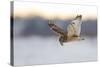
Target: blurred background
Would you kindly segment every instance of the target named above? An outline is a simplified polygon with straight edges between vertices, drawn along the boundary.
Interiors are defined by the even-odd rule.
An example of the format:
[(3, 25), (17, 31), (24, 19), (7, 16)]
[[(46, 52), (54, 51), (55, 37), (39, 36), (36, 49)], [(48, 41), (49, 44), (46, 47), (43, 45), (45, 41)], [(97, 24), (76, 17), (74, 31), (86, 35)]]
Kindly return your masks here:
[[(21, 37), (22, 36), (26, 37), (27, 36), (39, 35), (44, 36), (48, 36), (57, 35), (51, 30), (50, 29), (48, 25), (49, 21), (49, 19), (45, 19), (39, 16), (34, 16), (36, 17), (28, 17), (22, 18), (18, 17), (14, 18), (14, 35), (18, 37), (19, 35)], [(95, 18), (94, 20), (91, 19), (87, 20), (83, 20), (82, 22), (82, 26), (81, 30), (82, 28), (81, 35), (94, 36), (95, 35), (96, 37), (97, 33), (97, 21)], [(56, 25), (63, 29), (65, 30), (63, 31), (67, 31), (67, 27), (74, 18), (73, 16), (73, 19), (65, 19), (63, 20), (58, 18), (54, 19), (53, 20)], [(84, 15), (83, 16), (84, 18)]]
[(84, 35), (96, 35), (97, 33), (97, 8), (94, 6), (89, 6), (71, 5), (62, 4), (46, 3), (37, 2), (33, 3), (29, 2), (24, 2), (22, 5), (22, 2), (15, 2), (14, 5), (14, 13), (13, 11), (14, 17), (13, 15), (14, 21), (14, 35), (17, 36), (24, 36), (39, 35), (44, 35), (46, 36), (55, 34), (49, 29), (48, 24), (48, 20), (54, 20), (57, 25), (66, 31), (67, 27), (67, 26), (77, 15), (78, 14), (82, 14), (83, 17), (82, 18), (83, 23), (82, 24), (82, 30), (81, 34)]
[[(11, 23), (15, 24), (12, 27), (13, 32), (14, 36), (14, 64), (17, 65), (25, 65), (38, 64), (42, 64), (61, 63), (77, 62), (86, 61), (96, 61), (97, 59), (97, 9), (95, 6), (77, 5), (58, 4), (52, 3), (31, 2), (14, 2), (14, 5), (12, 6), (13, 10), (13, 16), (10, 17), (14, 19), (15, 20)], [(64, 43), (64, 46), (60, 46), (59, 40), (58, 39), (59, 37), (51, 30), (50, 29), (48, 25), (48, 20), (52, 20), (55, 21), (56, 26), (57, 25), (66, 31), (67, 31), (67, 27), (70, 22), (75, 18), (77, 14), (81, 14), (82, 16), (82, 21), (81, 36), (86, 40), (73, 42), (68, 43)]]

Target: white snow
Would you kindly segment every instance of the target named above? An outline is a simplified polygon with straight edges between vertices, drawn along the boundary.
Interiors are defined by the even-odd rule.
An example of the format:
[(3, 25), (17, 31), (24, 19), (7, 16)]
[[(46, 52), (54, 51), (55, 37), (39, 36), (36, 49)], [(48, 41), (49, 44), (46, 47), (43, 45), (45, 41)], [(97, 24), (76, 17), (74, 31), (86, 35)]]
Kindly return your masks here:
[(35, 36), (33, 36), (31, 37), (16, 38), (15, 36), (14, 43), (14, 64), (17, 65), (26, 65), (41, 64), (47, 64), (62, 63), (71, 63), (75, 62), (90, 61), (96, 61), (97, 59), (97, 41), (96, 37), (89, 37), (85, 36), (85, 38), (84, 36), (85, 40), (77, 41), (72, 42), (64, 43), (64, 46), (61, 46), (59, 42), (57, 37), (45, 37)]

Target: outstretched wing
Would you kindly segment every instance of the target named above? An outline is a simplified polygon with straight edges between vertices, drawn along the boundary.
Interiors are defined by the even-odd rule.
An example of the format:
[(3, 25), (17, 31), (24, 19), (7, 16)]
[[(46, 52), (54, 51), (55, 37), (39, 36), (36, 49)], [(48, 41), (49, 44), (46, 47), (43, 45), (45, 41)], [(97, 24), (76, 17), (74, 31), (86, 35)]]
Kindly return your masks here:
[(74, 36), (72, 35), (80, 36), (81, 28), (82, 19), (81, 21), (82, 17), (82, 15), (77, 15), (73, 21), (69, 24), (67, 28), (68, 36)]
[(65, 30), (63, 30), (59, 27), (53, 23), (50, 23), (49, 21), (48, 25), (50, 28), (52, 30), (58, 34), (59, 35), (64, 35), (65, 34), (64, 31)]
[(67, 28), (67, 33), (68, 31), (67, 36), (69, 37), (73, 37), (71, 36), (75, 35), (75, 29), (73, 24), (69, 24)]
[(76, 19), (81, 20), (82, 19), (82, 15), (77, 15), (74, 20), (78, 20)]

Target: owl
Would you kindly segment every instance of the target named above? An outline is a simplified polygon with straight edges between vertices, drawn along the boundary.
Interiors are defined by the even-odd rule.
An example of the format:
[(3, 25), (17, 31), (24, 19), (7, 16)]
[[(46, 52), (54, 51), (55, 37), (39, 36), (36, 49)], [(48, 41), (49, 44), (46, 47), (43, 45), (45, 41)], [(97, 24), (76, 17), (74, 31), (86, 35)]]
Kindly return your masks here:
[(70, 23), (66, 28), (66, 31), (65, 31), (59, 27), (55, 24), (54, 25), (54, 21), (49, 20), (48, 27), (49, 25), (49, 28), (57, 34), (58, 34), (59, 38), (59, 43), (60, 41), (61, 46), (63, 46), (63, 43), (66, 42), (78, 40), (83, 40), (85, 39), (81, 39), (80, 35), (81, 31), (82, 17), (82, 15), (77, 15)]

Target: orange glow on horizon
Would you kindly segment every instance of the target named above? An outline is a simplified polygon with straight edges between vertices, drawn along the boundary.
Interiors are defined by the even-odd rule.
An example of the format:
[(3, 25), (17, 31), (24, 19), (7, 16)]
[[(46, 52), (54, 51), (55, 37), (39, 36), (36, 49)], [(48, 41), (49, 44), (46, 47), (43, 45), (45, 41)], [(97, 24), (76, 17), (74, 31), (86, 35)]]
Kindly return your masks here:
[(83, 16), (83, 18), (84, 20), (89, 19), (96, 19), (97, 17), (97, 8), (94, 6), (87, 6), (73, 5), (69, 5), (65, 4), (67, 5), (63, 4), (52, 4), (42, 3), (38, 3), (24, 2), (25, 3), (19, 2), (14, 2), (14, 17), (18, 16), (19, 17), (25, 17), (34, 16), (32, 17), (36, 16), (40, 16), (44, 18), (50, 19), (51, 18), (55, 18), (56, 17), (62, 19), (67, 19), (75, 17), (77, 14), (82, 14)]

